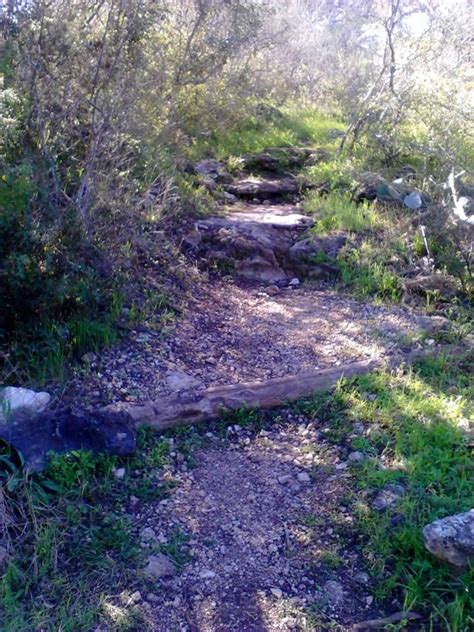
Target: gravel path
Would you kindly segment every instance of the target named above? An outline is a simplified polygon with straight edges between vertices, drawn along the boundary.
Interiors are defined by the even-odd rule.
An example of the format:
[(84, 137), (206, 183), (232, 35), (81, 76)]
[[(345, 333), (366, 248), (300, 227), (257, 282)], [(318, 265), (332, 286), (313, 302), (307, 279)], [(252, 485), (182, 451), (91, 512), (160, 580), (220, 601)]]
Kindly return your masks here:
[(157, 544), (165, 547), (179, 538), (184, 565), (169, 576), (152, 580), (150, 593), (141, 595), (140, 606), (153, 632), (245, 632), (310, 631), (330, 629), (348, 630), (348, 624), (381, 614), (374, 604), (357, 534), (353, 528), (353, 511), (346, 499), (352, 477), (346, 461), (348, 448), (333, 446), (324, 440), (324, 423), (282, 410), (278, 419), (261, 431), (232, 426), (224, 439), (209, 431), (193, 452), (194, 468), (187, 467), (179, 450), (179, 438), (174, 448), (175, 462), (170, 464), (163, 477), (180, 482), (170, 497), (158, 503), (134, 506), (136, 527), (144, 540), (144, 547), (152, 552)]
[[(171, 440), (173, 461), (161, 475), (177, 483), (167, 500), (144, 503), (131, 498), (129, 510), (144, 548), (152, 557), (165, 547), (182, 557), (181, 566), (149, 580), (149, 594), (122, 595), (122, 602), (137, 602), (152, 632), (252, 632), (347, 630), (349, 624), (382, 614), (374, 607), (357, 533), (352, 533), (353, 517), (346, 499), (351, 477), (346, 448), (324, 442), (324, 421), (284, 412), (262, 431), (232, 427), (224, 439), (203, 429), (192, 451), (197, 466), (191, 470), (180, 451), (179, 438)], [(195, 286), (179, 319), (163, 328), (151, 319), (130, 333), (120, 344), (86, 361), (66, 389), (62, 399), (90, 407), (117, 401), (140, 402), (166, 394), (184, 382), (194, 388), (279, 377), (364, 359), (387, 356), (400, 349), (417, 329), (417, 315), (401, 307), (383, 307), (336, 292), (331, 284), (280, 288), (238, 282), (228, 277), (207, 279), (205, 274)], [(169, 566), (170, 561), (159, 557), (152, 564)]]
[(177, 372), (196, 378), (204, 386), (265, 379), (294, 374), (304, 371), (340, 365), (347, 362), (391, 355), (407, 335), (416, 331), (416, 315), (404, 308), (379, 306), (338, 293), (330, 286), (286, 288), (271, 296), (264, 286), (235, 283), (233, 279), (223, 278), (201, 283), (195, 287), (182, 317), (173, 324), (157, 330), (152, 323), (145, 323), (118, 345), (104, 352), (89, 365), (82, 368), (68, 386), (65, 398), (92, 406), (119, 401), (145, 401), (170, 392), (169, 376)]

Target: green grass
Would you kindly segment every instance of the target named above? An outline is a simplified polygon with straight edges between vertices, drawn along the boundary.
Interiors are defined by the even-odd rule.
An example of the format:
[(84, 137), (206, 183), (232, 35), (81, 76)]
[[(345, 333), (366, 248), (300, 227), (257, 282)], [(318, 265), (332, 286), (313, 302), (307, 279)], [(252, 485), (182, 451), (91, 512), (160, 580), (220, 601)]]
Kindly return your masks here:
[[(21, 462), (4, 450), (0, 475), (5, 510), (15, 518), (9, 533), (12, 545), (0, 584), (0, 629), (12, 632), (32, 632), (40, 629), (70, 632), (89, 632), (99, 620), (108, 623), (115, 630), (148, 629), (136, 607), (118, 607), (117, 598), (122, 589), (140, 584), (139, 569), (143, 562), (141, 549), (130, 518), (125, 512), (125, 503), (132, 494), (140, 498), (138, 490), (142, 487), (157, 491), (162, 498), (170, 486), (160, 486), (153, 477), (169, 460), (169, 443), (164, 439), (157, 439), (149, 432), (142, 431), (139, 436), (137, 456), (122, 462), (116, 457), (77, 451), (64, 455), (51, 455), (48, 468), (41, 474), (28, 476), (20, 468)], [(183, 534), (178, 533), (170, 539), (168, 553), (184, 564), (186, 560), (183, 549), (185, 542)], [(118, 466), (125, 466), (127, 474), (124, 480), (117, 480), (113, 470)], [(157, 497), (144, 494), (146, 501)]]
[(377, 513), (363, 494), (355, 506), (358, 529), (365, 534), (366, 544), (364, 556), (372, 570), (374, 595), (381, 600), (392, 598), (395, 590), (401, 593), (404, 608), (423, 612), (428, 619), (420, 630), (445, 629), (454, 632), (467, 632), (474, 623), (474, 569), (456, 574), (445, 564), (435, 559), (423, 546), (422, 526), (438, 518), (470, 509), (474, 504), (474, 490), (472, 484), (472, 461), (464, 431), (466, 420), (472, 418), (474, 386), (470, 370), (472, 357), (456, 359), (440, 356), (418, 364), (413, 370), (402, 373), (375, 372), (350, 383), (341, 383), (335, 392), (320, 395), (302, 405), (307, 413), (324, 419), (330, 428), (327, 437), (338, 444), (351, 433), (352, 422), (362, 422), (374, 430), (359, 448), (384, 456), (385, 468), (380, 468), (376, 460), (372, 459), (352, 468), (359, 490), (372, 492), (390, 482), (401, 482), (408, 491), (394, 512), (400, 519), (391, 522), (392, 513)]
[(314, 108), (303, 108), (292, 107), (282, 110), (280, 115), (272, 116), (267, 118), (259, 116), (248, 116), (233, 128), (215, 132), (211, 137), (205, 140), (199, 140), (190, 150), (190, 157), (195, 159), (205, 155), (213, 155), (220, 159), (224, 159), (230, 156), (238, 157), (244, 154), (263, 151), (268, 148), (301, 145), (333, 147), (336, 143), (329, 132), (334, 129), (343, 130), (345, 125), (338, 117), (326, 114)]
[(314, 215), (316, 222), (312, 230), (317, 234), (328, 233), (334, 230), (345, 230), (351, 232), (360, 232), (374, 230), (381, 225), (381, 220), (374, 206), (367, 203), (356, 204), (351, 198), (349, 193), (333, 191), (326, 196), (322, 196), (311, 190), (306, 196), (304, 200), (304, 209), (306, 212)]

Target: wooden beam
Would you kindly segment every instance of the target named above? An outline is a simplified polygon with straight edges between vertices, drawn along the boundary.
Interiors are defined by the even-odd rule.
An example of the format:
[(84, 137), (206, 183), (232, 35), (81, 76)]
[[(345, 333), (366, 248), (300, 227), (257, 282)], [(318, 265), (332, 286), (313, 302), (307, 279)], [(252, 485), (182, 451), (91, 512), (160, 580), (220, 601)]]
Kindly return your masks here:
[[(104, 410), (108, 412), (124, 411), (134, 420), (137, 426), (148, 425), (160, 431), (179, 426), (193, 424), (209, 420), (215, 420), (224, 413), (244, 408), (266, 409), (280, 406), (286, 403), (310, 396), (316, 392), (326, 391), (334, 387), (341, 378), (349, 379), (383, 367), (392, 368), (403, 363), (411, 364), (417, 360), (438, 354), (439, 350), (418, 351), (393, 357), (389, 359), (373, 359), (350, 363), (339, 367), (302, 373), (290, 376), (262, 381), (210, 387), (204, 390), (178, 392), (140, 405), (136, 404), (120, 403), (107, 406)], [(453, 349), (449, 347), (451, 354)]]

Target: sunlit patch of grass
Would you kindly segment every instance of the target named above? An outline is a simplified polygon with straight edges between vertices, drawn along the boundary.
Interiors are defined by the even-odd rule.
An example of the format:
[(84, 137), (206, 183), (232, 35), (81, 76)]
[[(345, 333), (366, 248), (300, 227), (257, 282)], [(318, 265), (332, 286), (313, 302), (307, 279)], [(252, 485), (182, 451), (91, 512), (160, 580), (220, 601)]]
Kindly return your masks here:
[(191, 149), (192, 158), (198, 158), (203, 155), (212, 154), (221, 160), (230, 156), (239, 157), (245, 154), (260, 152), (268, 148), (300, 145), (333, 147), (336, 141), (331, 134), (331, 130), (344, 130), (344, 123), (337, 117), (312, 107), (304, 108), (294, 106), (282, 110), (279, 114), (266, 118), (259, 116), (247, 116), (231, 129), (215, 131), (212, 137), (199, 140)]
[[(146, 630), (140, 605), (117, 606), (116, 598), (122, 589), (128, 586), (140, 587), (140, 569), (143, 561), (137, 533), (125, 509), (132, 495), (145, 502), (163, 497), (175, 483), (171, 480), (161, 485), (156, 477), (159, 470), (167, 465), (169, 458), (169, 440), (155, 437), (150, 430), (140, 430), (137, 453), (133, 458), (122, 460), (115, 456), (76, 451), (63, 455), (50, 455), (49, 466), (44, 472), (31, 476), (21, 470), (21, 460), (4, 449), (0, 454), (0, 488), (5, 509), (15, 517), (8, 530), (11, 543), (0, 584), (0, 629), (15, 632), (44, 629), (71, 632), (89, 631), (105, 618), (117, 630)], [(166, 551), (180, 566), (186, 563), (186, 536), (178, 531), (171, 535)], [(126, 476), (118, 480), (114, 473), (119, 465), (126, 468)]]
[(400, 278), (387, 261), (387, 253), (381, 248), (375, 245), (374, 240), (365, 240), (355, 249), (344, 250), (340, 253), (338, 261), (341, 272), (342, 283), (352, 289), (354, 293), (362, 297), (373, 296), (395, 302), (399, 300), (402, 294), (402, 282)]
[(374, 230), (381, 225), (381, 219), (376, 210), (375, 206), (368, 203), (356, 204), (351, 198), (350, 194), (345, 192), (332, 192), (325, 196), (321, 196), (317, 192), (311, 191), (306, 196), (304, 202), (304, 208), (306, 212), (315, 215), (316, 223), (312, 230), (317, 234), (329, 232), (333, 230), (346, 230), (352, 232), (358, 232)]
[[(467, 420), (473, 417), (474, 384), (470, 372), (473, 357), (469, 355), (458, 359), (441, 356), (421, 362), (412, 369), (404, 372), (376, 372), (347, 383), (341, 383), (333, 393), (319, 395), (301, 404), (306, 413), (325, 420), (332, 432), (325, 433), (327, 439), (342, 442), (344, 431), (348, 437), (354, 421), (360, 421), (371, 430), (365, 440), (370, 442), (372, 452), (383, 458), (383, 469), (378, 460), (368, 460), (352, 471), (358, 486), (364, 493), (354, 507), (358, 527), (366, 536), (364, 556), (372, 570), (375, 583), (372, 588), (375, 596), (382, 600), (400, 589), (404, 608), (424, 611), (429, 621), (422, 630), (448, 629), (454, 632), (465, 632), (473, 624), (474, 602), (470, 589), (474, 583), (474, 568), (455, 575), (447, 565), (436, 560), (424, 547), (422, 535), (423, 526), (438, 518), (470, 509), (474, 504), (474, 491), (472, 485), (472, 462), (466, 435)], [(392, 510), (382, 513), (375, 511), (366, 495), (368, 490), (376, 490), (391, 482), (402, 483), (407, 492)]]
[(309, 167), (305, 171), (305, 175), (309, 182), (319, 186), (323, 186), (327, 189), (331, 190), (348, 191), (354, 188), (357, 184), (356, 173), (362, 169), (361, 162), (356, 157), (342, 158), (335, 157), (328, 160), (319, 162)]

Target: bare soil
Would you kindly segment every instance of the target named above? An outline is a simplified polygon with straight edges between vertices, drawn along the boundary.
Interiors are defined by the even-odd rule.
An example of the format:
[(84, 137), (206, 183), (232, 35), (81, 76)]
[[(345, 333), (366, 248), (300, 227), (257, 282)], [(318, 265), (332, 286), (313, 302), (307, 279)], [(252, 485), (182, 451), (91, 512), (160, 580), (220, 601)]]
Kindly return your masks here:
[[(122, 603), (136, 602), (154, 632), (273, 632), (291, 630), (349, 630), (353, 623), (385, 614), (376, 608), (368, 575), (364, 574), (363, 546), (354, 528), (350, 502), (351, 474), (346, 462), (348, 447), (331, 445), (324, 440), (325, 422), (282, 411), (263, 432), (232, 428), (224, 438), (204, 430), (191, 454), (196, 467), (191, 468), (180, 451), (178, 437), (172, 454), (175, 460), (162, 475), (178, 483), (166, 500), (144, 503), (131, 498), (129, 510), (138, 533), (151, 528), (156, 541), (142, 543), (146, 550), (169, 545), (178, 538), (185, 554), (173, 577), (148, 581), (148, 594), (122, 594)], [(382, 306), (337, 292), (328, 282), (277, 289), (224, 277), (215, 278), (200, 274), (180, 318), (164, 327), (149, 319), (136, 328), (120, 344), (102, 353), (79, 371), (63, 395), (63, 399), (92, 407), (117, 401), (140, 402), (168, 393), (171, 388), (167, 378), (178, 371), (196, 379), (202, 387), (278, 377), (363, 359), (387, 356), (406, 346), (417, 330), (417, 315), (407, 308)], [(401, 608), (396, 601), (389, 607), (389, 613)], [(297, 207), (285, 205), (288, 213)]]

